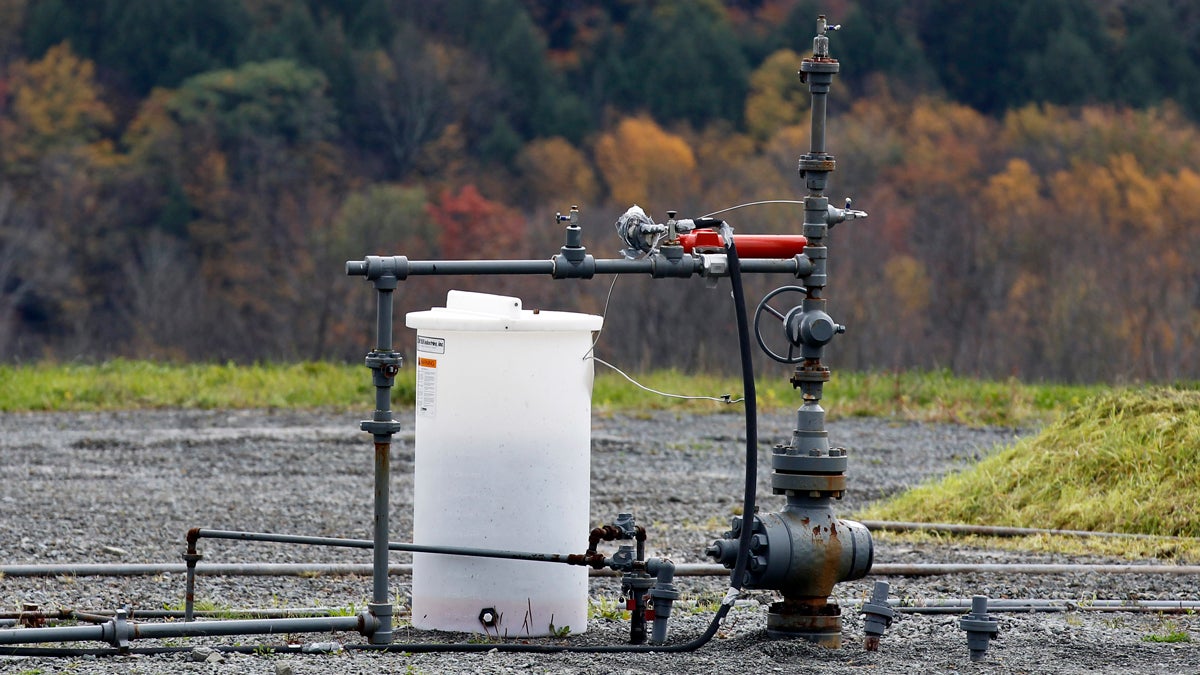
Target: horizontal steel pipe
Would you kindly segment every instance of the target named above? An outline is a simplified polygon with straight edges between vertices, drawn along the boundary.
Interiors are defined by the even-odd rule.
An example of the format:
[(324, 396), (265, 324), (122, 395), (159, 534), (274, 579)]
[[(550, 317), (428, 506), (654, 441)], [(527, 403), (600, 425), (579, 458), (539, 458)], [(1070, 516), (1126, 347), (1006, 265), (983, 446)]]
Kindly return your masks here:
[[(59, 576), (72, 577), (95, 576), (151, 576), (163, 574), (186, 574), (186, 567), (183, 563), (165, 564), (58, 564), (36, 565), (0, 565), (0, 574), (9, 577), (48, 577)], [(370, 575), (373, 566), (367, 563), (359, 564), (251, 563), (212, 564), (200, 563), (196, 567), (196, 574), (206, 576), (263, 576)], [(393, 575), (411, 575), (411, 564), (391, 564), (388, 572)]]
[(1160, 535), (1112, 532), (1014, 527), (939, 523), (927, 523), (896, 521), (859, 521), (871, 531), (906, 532), (917, 531), (932, 531), (946, 533), (979, 535), (1003, 537), (1014, 537), (1044, 535), (1086, 537), (1143, 539), (1197, 539), (1193, 537), (1182, 537), (1171, 535)]
[[(399, 267), (403, 276), (545, 275), (554, 276), (556, 261), (552, 259), (539, 260), (406, 260), (404, 265)], [(704, 267), (703, 258), (689, 255), (673, 263), (662, 256), (634, 259), (594, 259), (594, 273), (603, 275), (624, 274), (647, 274), (667, 276), (688, 276), (701, 273)], [(796, 276), (801, 264), (797, 258), (781, 259), (749, 259), (740, 261), (741, 271), (748, 273), (781, 273)], [(369, 275), (370, 265), (365, 261), (346, 261), (347, 275), (360, 276)], [(570, 267), (568, 262), (557, 263), (564, 269)]]
[[(56, 564), (34, 565), (0, 565), (0, 575), (11, 577), (51, 577), (118, 576), (151, 576), (167, 574), (186, 574), (186, 566), (181, 563), (162, 564)], [(196, 574), (202, 576), (340, 576), (369, 575), (373, 569), (372, 564), (247, 563), (211, 564), (201, 563), (196, 565)], [(728, 574), (728, 570), (718, 565), (677, 565), (676, 576), (724, 576)], [(408, 563), (389, 564), (389, 574), (393, 576), (404, 576), (412, 574), (412, 565)], [(617, 571), (588, 569), (591, 576), (621, 576)]]
[[(410, 543), (392, 542), (388, 544), (388, 550), (413, 553), (425, 553), (471, 557), (477, 557), (577, 565), (591, 565), (593, 560), (583, 554), (546, 553), (450, 546), (422, 545)], [(197, 528), (189, 532), (189, 545), (200, 539), (217, 539), (314, 545), (337, 547), (374, 548), (374, 540), (352, 539), (256, 532), (217, 530)]]
[(96, 641), (104, 641), (104, 625), (79, 625), (77, 626), (31, 628), (0, 629), (0, 644), (12, 644), (54, 642)]
[(157, 639), (183, 637), (222, 636), (261, 634), (276, 634), (339, 631), (352, 631), (361, 632), (363, 618), (355, 616), (338, 616), (334, 617), (319, 617), (155, 623), (129, 623), (121, 624), (128, 633), (117, 636), (113, 621), (107, 624), (40, 628), (24, 628), (0, 630), (0, 644), (97, 641), (108, 642), (115, 636), (120, 639)]
[(875, 564), (870, 574), (876, 576), (934, 576), (969, 573), (1038, 575), (1087, 573), (1108, 574), (1152, 574), (1175, 575), (1200, 575), (1200, 566), (1188, 565), (1091, 564), (1054, 564), (995, 563), (991, 564)]
[(282, 543), (336, 547), (365, 548), (373, 548), (374, 542), (370, 539), (357, 539), (274, 533), (223, 530), (197, 528), (189, 532), (189, 542), (193, 539), (212, 539)]
[[(898, 564), (876, 563), (868, 574), (876, 576), (936, 576), (975, 573), (1010, 574), (1056, 574), (1079, 573), (1134, 574), (1200, 575), (1200, 566), (1174, 565), (1019, 564)], [(92, 576), (149, 576), (163, 574), (184, 574), (187, 568), (181, 564), (80, 564), (0, 565), (0, 574), (12, 577)], [(196, 566), (196, 574), (206, 576), (267, 576), (368, 575), (373, 570), (370, 564), (237, 563), (227, 564), (201, 564)], [(718, 564), (697, 564), (676, 564), (675, 576), (728, 576), (729, 570)], [(389, 575), (400, 576), (411, 574), (412, 566), (406, 563), (389, 565)], [(600, 577), (621, 576), (617, 571), (590, 569), (590, 575)]]
[[(223, 610), (195, 611), (193, 615), (208, 618), (221, 618), (235, 616), (242, 618), (293, 618), (344, 615), (344, 608), (324, 607), (299, 607), (295, 608), (239, 608)], [(13, 622), (26, 619), (69, 620), (87, 617), (90, 622), (101, 622), (111, 620), (117, 613), (112, 609), (88, 610), (62, 608), (55, 610), (47, 610), (0, 612), (0, 622), (8, 621)], [(183, 619), (186, 612), (179, 610), (130, 608), (127, 613), (128, 620), (147, 619)]]
[[(1200, 609), (1200, 602), (1195, 601), (1139, 600), (1090, 600), (1086, 601), (1062, 599), (999, 599), (989, 598), (987, 608), (989, 613), (1090, 611), (1099, 612), (1193, 613)], [(967, 612), (972, 609), (972, 600), (968, 598), (942, 599), (918, 600), (909, 605), (895, 600), (888, 603), (896, 611), (906, 613), (942, 614), (954, 614)]]
[(156, 639), (180, 637), (220, 636), (324, 632), (331, 631), (343, 631), (360, 632), (362, 616), (332, 616), (330, 617), (312, 617), (269, 619), (228, 620), (134, 624), (134, 639)]
[(481, 260), (409, 261), (408, 276), (492, 275), (551, 275), (555, 266), (551, 259), (544, 260)]

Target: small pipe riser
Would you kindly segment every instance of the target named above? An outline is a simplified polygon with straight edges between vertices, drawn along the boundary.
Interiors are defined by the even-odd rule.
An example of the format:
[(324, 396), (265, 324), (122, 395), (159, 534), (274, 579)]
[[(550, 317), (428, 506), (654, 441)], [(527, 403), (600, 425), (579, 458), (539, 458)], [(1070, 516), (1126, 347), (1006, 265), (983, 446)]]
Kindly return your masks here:
[(971, 612), (959, 621), (959, 628), (967, 633), (967, 641), (971, 661), (976, 662), (985, 660), (990, 640), (998, 635), (998, 621), (987, 614), (987, 596), (972, 596)]

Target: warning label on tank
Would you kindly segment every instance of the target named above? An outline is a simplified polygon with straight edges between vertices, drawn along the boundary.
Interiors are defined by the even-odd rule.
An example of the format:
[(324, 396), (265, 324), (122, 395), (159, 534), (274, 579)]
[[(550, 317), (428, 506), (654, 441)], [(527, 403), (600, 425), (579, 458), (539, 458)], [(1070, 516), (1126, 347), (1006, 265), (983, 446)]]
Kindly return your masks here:
[(445, 354), (445, 338), (436, 338), (418, 335), (416, 345), (417, 351), (430, 353)]
[(437, 359), (419, 357), (417, 367), (416, 398), (416, 407), (418, 415), (432, 418), (436, 416), (437, 364)]

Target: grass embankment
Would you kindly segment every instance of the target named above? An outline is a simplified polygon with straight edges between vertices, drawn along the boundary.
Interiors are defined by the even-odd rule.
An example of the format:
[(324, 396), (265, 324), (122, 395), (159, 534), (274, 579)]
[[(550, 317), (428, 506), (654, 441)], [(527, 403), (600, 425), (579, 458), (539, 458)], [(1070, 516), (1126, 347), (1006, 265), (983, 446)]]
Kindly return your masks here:
[(974, 524), (1161, 535), (1164, 539), (1111, 539), (1038, 536), (1009, 543), (1025, 549), (1200, 560), (1200, 516), (1195, 509), (1200, 500), (1200, 390), (1150, 389), (1105, 394), (1075, 408), (1037, 434), (989, 456), (969, 469), (906, 492), (857, 515), (864, 519)]
[[(99, 364), (44, 364), (0, 367), (0, 411), (85, 411), (148, 408), (316, 408), (357, 409), (374, 403), (370, 372), (362, 365), (322, 363), (237, 365), (233, 364), (170, 364), (117, 360)], [(937, 372), (866, 374), (838, 372), (826, 387), (823, 403), (830, 417), (875, 416), (912, 420), (994, 425), (1021, 425), (1044, 422), (1096, 392), (1098, 388), (974, 380)], [(593, 398), (596, 409), (603, 412), (678, 409), (690, 412), (719, 410), (726, 406), (709, 401), (682, 401), (641, 390), (617, 374), (598, 367)], [(636, 375), (646, 387), (675, 394), (742, 397), (741, 378), (689, 374), (668, 370)], [(789, 383), (784, 368), (758, 375), (757, 396), (761, 410), (795, 409), (801, 399)], [(415, 388), (413, 368), (406, 366), (397, 377), (392, 399), (398, 407), (412, 405)], [(729, 411), (740, 410), (740, 406), (728, 406)]]

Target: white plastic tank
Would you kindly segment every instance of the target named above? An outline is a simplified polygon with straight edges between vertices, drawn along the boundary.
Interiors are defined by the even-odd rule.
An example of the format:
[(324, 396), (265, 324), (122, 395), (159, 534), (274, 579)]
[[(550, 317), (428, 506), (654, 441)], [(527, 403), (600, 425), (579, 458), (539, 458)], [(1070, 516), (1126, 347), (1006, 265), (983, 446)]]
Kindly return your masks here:
[[(414, 543), (426, 545), (445, 545), (549, 553), (582, 553), (589, 535), (591, 396), (594, 369), (588, 355), (593, 333), (602, 326), (602, 316), (523, 309), (519, 298), (450, 290), (445, 307), (407, 314), (406, 325), (417, 330)], [(509, 638), (585, 632), (587, 610), (587, 568), (562, 564), (415, 553), (412, 583), (412, 624), (419, 629), (474, 632)]]

